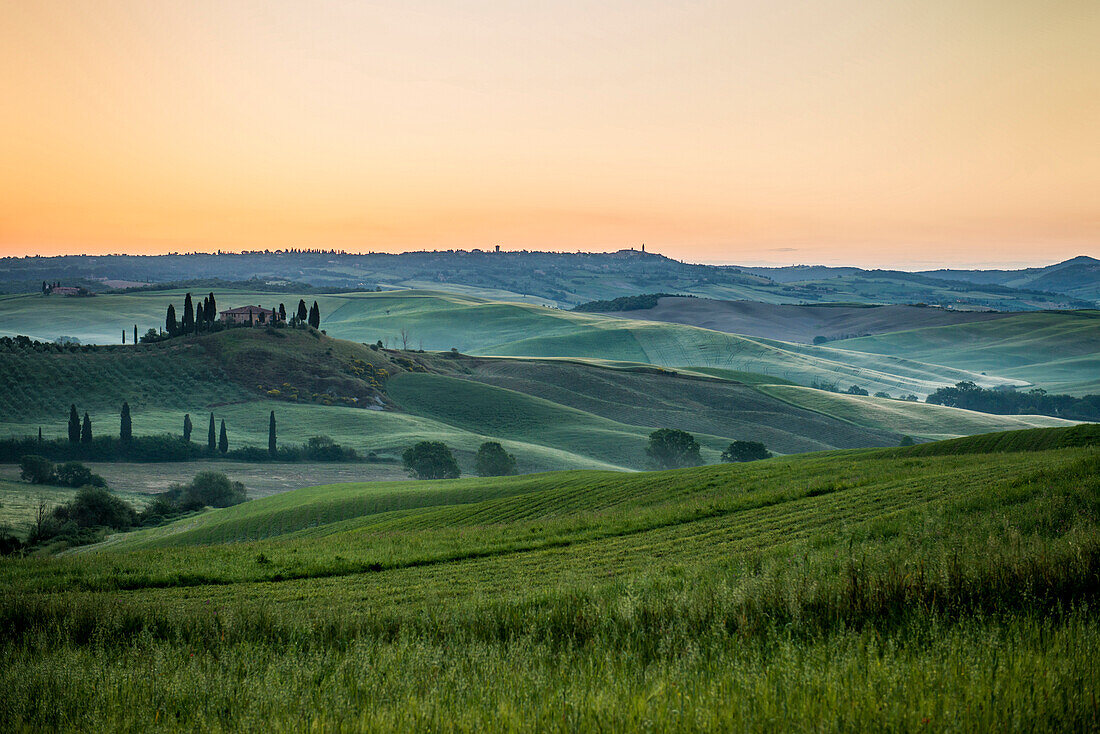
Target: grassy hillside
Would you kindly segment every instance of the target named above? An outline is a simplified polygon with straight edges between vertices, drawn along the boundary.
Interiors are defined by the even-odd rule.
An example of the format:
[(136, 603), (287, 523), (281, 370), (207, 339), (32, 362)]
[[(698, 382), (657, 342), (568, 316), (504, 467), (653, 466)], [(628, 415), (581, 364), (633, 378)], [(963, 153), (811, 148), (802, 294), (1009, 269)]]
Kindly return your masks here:
[(370, 340), (370, 335), (393, 333), (404, 327), (411, 335), (410, 344), (480, 354), (513, 356), (597, 358), (647, 363), (669, 367), (708, 367), (760, 373), (806, 384), (816, 382), (858, 383), (871, 389), (913, 392), (921, 396), (941, 385), (968, 378), (1003, 385), (1006, 380), (894, 358), (759, 339), (752, 339), (682, 325), (629, 321), (609, 317), (515, 304), (490, 302), (435, 293), (403, 293), (399, 294), (367, 294), (350, 299), (325, 322), (332, 332), (359, 340)]
[[(389, 391), (394, 400), (407, 411), (469, 431), (507, 439), (548, 444), (622, 466), (643, 467), (647, 462), (644, 450), (651, 428), (630, 426), (520, 392), (440, 375), (424, 374), (405, 374), (391, 381)], [(706, 463), (716, 463), (721, 452), (731, 440), (727, 437), (701, 434), (695, 436), (703, 448), (702, 455)]]
[(1072, 447), (1100, 446), (1100, 424), (1080, 424), (1075, 426), (1055, 429), (1038, 428), (994, 433), (966, 437), (909, 447), (897, 451), (901, 456), (939, 456), (988, 453), (1047, 451)]
[[(296, 445), (315, 435), (326, 435), (361, 452), (394, 457), (418, 440), (441, 440), (456, 450), (466, 472), (472, 470), (472, 455), (485, 440), (499, 440), (518, 458), (522, 472), (572, 468), (647, 468), (643, 450), (648, 433), (659, 427), (681, 428), (698, 435), (710, 462), (731, 439), (758, 440), (779, 453), (896, 445), (902, 434), (933, 438), (1033, 425), (1054, 425), (1055, 420), (984, 416), (948, 408), (848, 399), (826, 393), (753, 387), (768, 383), (767, 376), (718, 368), (678, 371), (598, 359), (502, 359), (379, 350), (298, 330), (242, 329), (134, 347), (111, 347), (89, 352), (18, 351), (1, 354), (0, 435), (32, 436), (41, 427), (46, 438), (63, 437), (69, 402), (90, 413), (96, 435), (116, 433), (121, 401), (130, 401), (135, 434), (180, 433), (184, 412), (192, 414), (196, 441), (204, 441), (207, 415), (226, 421), (231, 448), (266, 445), (269, 411), (277, 413), (279, 442)], [(757, 339), (759, 349), (783, 349), (785, 364), (846, 353), (797, 345), (772, 346)], [(878, 358), (916, 379), (925, 368), (899, 360)], [(851, 377), (860, 384), (872, 386), (865, 370)], [(715, 331), (687, 330), (721, 337)], [(362, 410), (361, 405), (387, 410)]]
[[(451, 369), (454, 376), (507, 388), (616, 421), (634, 425), (678, 428), (690, 432), (763, 442), (777, 452), (786, 453), (897, 444), (900, 435), (892, 430), (861, 429), (845, 421), (834, 420), (815, 412), (794, 408), (743, 383), (759, 383), (767, 378), (749, 373), (712, 370), (719, 379), (698, 379), (691, 375), (663, 373), (640, 369), (600, 369), (588, 364), (561, 361), (466, 358), (436, 363)], [(398, 390), (408, 382), (404, 376), (393, 384)], [(494, 405), (491, 401), (483, 408), (490, 412)], [(466, 394), (461, 388), (455, 394)]]
[(738, 384), (715, 379), (693, 379), (649, 366), (551, 361), (488, 360), (368, 349), (364, 346), (296, 330), (238, 329), (147, 345), (70, 352), (19, 350), (1, 354), (0, 435), (33, 436), (41, 428), (46, 439), (64, 437), (69, 402), (90, 414), (95, 435), (116, 434), (121, 402), (129, 401), (135, 435), (181, 433), (184, 413), (192, 414), (195, 441), (204, 442), (208, 414), (227, 424), (230, 447), (266, 447), (269, 412), (275, 411), (281, 444), (299, 444), (316, 435), (326, 435), (363, 453), (394, 457), (419, 440), (443, 441), (454, 449), (466, 471), (472, 471), (472, 455), (485, 440), (499, 440), (517, 457), (521, 471), (569, 468), (645, 468), (649, 463), (643, 452), (648, 434), (657, 427), (681, 427), (700, 435), (707, 461), (716, 461), (722, 448), (734, 438), (763, 440), (780, 453), (849, 447), (894, 445), (899, 436), (886, 431), (861, 430), (807, 411), (799, 411)]
[(13, 592), (0, 597), (2, 714), (10, 725), (95, 730), (157, 726), (217, 730), (305, 728), (475, 730), (715, 729), (912, 730), (1087, 729), (1099, 714), (1095, 660), (1100, 651), (1100, 625), (1091, 611), (1100, 593), (1100, 455), (1082, 447), (1042, 452), (920, 456), (899, 449), (824, 455), (658, 473), (574, 472), (488, 480), (324, 486), (292, 492), (208, 513), (61, 558), (0, 562), (0, 583)]
[(1100, 393), (1100, 311), (1026, 313), (988, 322), (911, 330), (837, 342), (836, 346), (846, 349), (894, 355), (917, 360), (987, 372), (1031, 382), (1051, 392), (1079, 395)]
[(1043, 428), (1073, 425), (1073, 422), (1046, 416), (1003, 416), (958, 409), (947, 409), (943, 406), (892, 399), (840, 394), (797, 386), (776, 386), (758, 386), (762, 392), (800, 407), (850, 422), (858, 426), (901, 433), (917, 438), (940, 440), (969, 435), (1029, 428)]

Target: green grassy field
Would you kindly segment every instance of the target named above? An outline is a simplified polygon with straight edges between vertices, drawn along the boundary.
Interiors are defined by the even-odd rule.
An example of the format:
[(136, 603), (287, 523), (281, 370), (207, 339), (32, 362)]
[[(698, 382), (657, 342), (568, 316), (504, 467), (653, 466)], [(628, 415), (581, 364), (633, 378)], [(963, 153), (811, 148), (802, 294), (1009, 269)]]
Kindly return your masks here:
[(1047, 416), (1007, 415), (1003, 416), (958, 409), (947, 409), (938, 405), (892, 399), (840, 394), (805, 387), (776, 385), (772, 386), (757, 386), (759, 390), (784, 401), (868, 428), (899, 432), (917, 438), (940, 440), (975, 434), (1031, 428), (1043, 428), (1073, 425), (1072, 421)]
[[(807, 385), (817, 382), (860, 385), (873, 392), (881, 390), (925, 395), (938, 387), (970, 379), (986, 386), (1010, 384), (1012, 380), (880, 355), (747, 338), (683, 325), (632, 321), (592, 314), (576, 313), (530, 304), (496, 302), (477, 297), (425, 291), (306, 296), (307, 302), (318, 301), (323, 315), (323, 327), (334, 336), (357, 342), (373, 343), (380, 340), (392, 347), (405, 345), (399, 334), (405, 329), (409, 348), (459, 351), (485, 355), (594, 358), (683, 368), (704, 367), (758, 373)], [(106, 295), (88, 299), (55, 299), (36, 295), (0, 297), (0, 333), (19, 333), (50, 340), (63, 333), (94, 342), (117, 343), (123, 329), (138, 323), (139, 331), (162, 326), (168, 302), (182, 303), (182, 292), (167, 291), (124, 295)], [(227, 291), (218, 295), (220, 305), (297, 303), (298, 295)]]
[[(1088, 730), (1100, 716), (1095, 666), (1100, 630), (1094, 609), (1100, 589), (1100, 457), (1095, 446), (1051, 450), (918, 456), (909, 449), (862, 450), (657, 473), (570, 472), (497, 479), (331, 485), (285, 493), (128, 535), (65, 557), (0, 560), (0, 647), (2, 654), (0, 714), (9, 725), (84, 730), (192, 729), (565, 730)], [(1058, 445), (1064, 433), (1046, 431), (1012, 439), (1016, 449)], [(982, 450), (982, 438), (970, 438), (970, 451)]]
[(993, 321), (904, 331), (836, 342), (836, 346), (860, 351), (887, 354), (979, 371), (1032, 382), (1051, 392), (1079, 395), (1100, 393), (1100, 311), (1025, 313)]

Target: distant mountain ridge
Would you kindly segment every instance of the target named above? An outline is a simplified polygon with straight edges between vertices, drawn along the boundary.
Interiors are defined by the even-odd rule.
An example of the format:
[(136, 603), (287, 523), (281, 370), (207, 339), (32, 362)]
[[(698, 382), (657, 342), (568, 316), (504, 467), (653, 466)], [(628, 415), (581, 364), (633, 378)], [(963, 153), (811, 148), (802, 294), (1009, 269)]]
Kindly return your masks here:
[(1015, 270), (945, 270), (928, 271), (924, 274), (941, 279), (993, 284), (1020, 289), (1034, 289), (1067, 294), (1078, 298), (1095, 301), (1100, 298), (1100, 260), (1089, 256), (1082, 255), (1046, 267)]
[(288, 281), (323, 289), (365, 290), (428, 289), (568, 308), (590, 301), (663, 292), (726, 300), (741, 300), (783, 304), (861, 303), (866, 304), (926, 304), (964, 310), (1006, 310), (1013, 311), (1094, 308), (1100, 303), (1100, 261), (1084, 256), (1050, 266), (1016, 271), (939, 270), (916, 273), (902, 271), (801, 265), (777, 269), (685, 263), (656, 253), (627, 249), (611, 253), (571, 253), (491, 250), (462, 250), (356, 254), (332, 251), (256, 251), (244, 253), (80, 256), (0, 258), (0, 293), (40, 292), (43, 281), (107, 290), (112, 282), (163, 284), (208, 279), (250, 281), (248, 287), (285, 286)]

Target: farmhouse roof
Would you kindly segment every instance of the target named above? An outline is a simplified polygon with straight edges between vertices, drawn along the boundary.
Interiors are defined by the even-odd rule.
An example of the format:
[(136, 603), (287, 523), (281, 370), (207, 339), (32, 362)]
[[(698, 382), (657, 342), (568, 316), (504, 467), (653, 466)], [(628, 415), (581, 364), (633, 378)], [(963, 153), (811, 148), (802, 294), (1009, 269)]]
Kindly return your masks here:
[(250, 313), (254, 314), (258, 314), (262, 313), (267, 314), (272, 314), (276, 312), (272, 309), (267, 309), (260, 306), (244, 306), (224, 310), (219, 313), (223, 315), (228, 314), (246, 314)]

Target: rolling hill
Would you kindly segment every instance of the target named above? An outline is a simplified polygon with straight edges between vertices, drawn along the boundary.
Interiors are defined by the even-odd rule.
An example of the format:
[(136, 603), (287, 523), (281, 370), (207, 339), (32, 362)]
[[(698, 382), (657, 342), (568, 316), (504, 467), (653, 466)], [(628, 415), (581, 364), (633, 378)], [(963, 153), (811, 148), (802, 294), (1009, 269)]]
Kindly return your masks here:
[[(859, 385), (872, 392), (911, 393), (922, 396), (944, 386), (968, 379), (988, 387), (1025, 382), (891, 357), (745, 337), (677, 324), (630, 321), (595, 314), (575, 313), (542, 306), (503, 302), (439, 292), (403, 291), (384, 293), (352, 293), (304, 297), (320, 302), (324, 328), (332, 335), (353, 341), (439, 350), (456, 348), (462, 352), (485, 355), (541, 357), (577, 357), (653, 364), (673, 368), (715, 368), (764, 374), (802, 384)], [(25, 296), (0, 298), (3, 329), (50, 340), (62, 332), (94, 341), (132, 326), (138, 312), (147, 318), (137, 324), (140, 332), (146, 324), (161, 325), (168, 302), (182, 303), (183, 293), (171, 291), (77, 299)], [(220, 304), (296, 302), (298, 295), (227, 291), (218, 295)]]
[(644, 468), (648, 463), (643, 451), (649, 432), (659, 427), (678, 427), (698, 434), (706, 461), (717, 461), (719, 452), (734, 438), (765, 440), (774, 451), (789, 453), (837, 448), (896, 445), (900, 436), (887, 430), (865, 429), (794, 407), (728, 379), (663, 371), (649, 366), (614, 365), (563, 360), (508, 360), (370, 349), (362, 345), (294, 329), (235, 329), (146, 345), (36, 351), (30, 348), (0, 353), (0, 435), (28, 436), (42, 429), (45, 438), (63, 438), (69, 402), (90, 413), (95, 435), (116, 433), (120, 403), (130, 402), (135, 435), (180, 433), (184, 413), (191, 413), (197, 442), (204, 440), (207, 415), (226, 421), (231, 447), (266, 446), (269, 411), (275, 411), (282, 444), (300, 444), (313, 435), (326, 435), (361, 452), (394, 457), (419, 440), (441, 440), (453, 448), (468, 472), (479, 444), (496, 439), (518, 457), (521, 471), (569, 468)]
[(905, 433), (915, 438), (939, 440), (972, 435), (1032, 428), (1046, 428), (1074, 425), (1074, 422), (1047, 416), (1023, 415), (997, 415), (958, 409), (944, 410), (944, 406), (893, 399), (840, 394), (797, 386), (775, 385), (771, 386), (758, 386), (758, 390), (802, 408), (815, 411), (865, 428)]
[(712, 374), (586, 359), (491, 358), (368, 348), (362, 345), (295, 329), (236, 329), (146, 345), (0, 353), (0, 434), (26, 437), (42, 429), (46, 438), (64, 437), (68, 403), (90, 413), (95, 434), (116, 432), (120, 403), (129, 401), (136, 435), (180, 432), (184, 413), (190, 413), (201, 442), (209, 413), (227, 424), (231, 447), (266, 446), (269, 412), (276, 412), (279, 442), (295, 445), (322, 434), (364, 453), (393, 458), (418, 440), (440, 440), (453, 447), (466, 471), (470, 471), (473, 453), (485, 440), (497, 440), (518, 457), (521, 472), (571, 468), (643, 469), (649, 464), (643, 450), (650, 431), (668, 426), (693, 432), (702, 444), (704, 461), (714, 462), (731, 439), (759, 440), (778, 453), (896, 445), (903, 434), (928, 439), (1058, 422), (1053, 420), (985, 416), (950, 408), (886, 401), (866, 420), (852, 418), (853, 401), (821, 391), (770, 384), (766, 376), (714, 369)]
[(842, 348), (897, 356), (951, 366), (965, 365), (969, 369), (1027, 381), (1040, 386), (1049, 392), (1079, 395), (1100, 393), (1100, 311), (1026, 313), (992, 321), (911, 330), (840, 341), (834, 345)]

